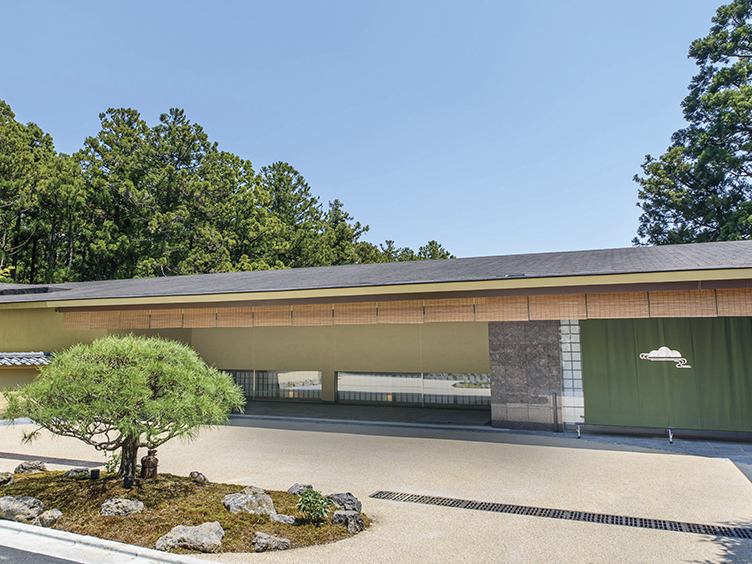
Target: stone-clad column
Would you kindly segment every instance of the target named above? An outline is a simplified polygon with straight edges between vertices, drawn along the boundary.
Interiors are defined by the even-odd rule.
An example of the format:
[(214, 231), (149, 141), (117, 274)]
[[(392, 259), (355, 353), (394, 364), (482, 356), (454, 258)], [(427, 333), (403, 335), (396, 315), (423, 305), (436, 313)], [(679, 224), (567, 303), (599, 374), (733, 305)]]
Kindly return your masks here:
[(559, 321), (530, 321), (526, 322), (492, 322), (488, 323), (491, 379), (491, 393), (492, 423), (493, 427), (546, 430), (560, 429), (562, 424), (561, 416), (562, 374), (559, 343)]

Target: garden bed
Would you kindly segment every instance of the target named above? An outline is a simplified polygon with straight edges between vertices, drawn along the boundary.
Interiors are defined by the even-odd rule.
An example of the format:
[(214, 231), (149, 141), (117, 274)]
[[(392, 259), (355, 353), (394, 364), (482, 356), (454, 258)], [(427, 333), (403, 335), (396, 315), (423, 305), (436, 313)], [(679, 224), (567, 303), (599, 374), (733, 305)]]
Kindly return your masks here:
[[(293, 548), (332, 542), (352, 536), (344, 525), (332, 523), (330, 518), (321, 523), (308, 522), (297, 509), (298, 496), (284, 491), (265, 491), (273, 500), (277, 513), (294, 516), (299, 524), (291, 525), (271, 521), (268, 516), (245, 513), (233, 514), (224, 507), (221, 500), (225, 495), (240, 492), (245, 486), (219, 483), (199, 483), (188, 478), (161, 473), (155, 480), (143, 481), (131, 488), (123, 488), (123, 479), (118, 479), (115, 474), (105, 473), (97, 481), (87, 477), (63, 478), (63, 472), (43, 472), (29, 475), (15, 474), (15, 484), (0, 487), (0, 496), (32, 496), (44, 502), (46, 509), (59, 509), (64, 515), (52, 528), (155, 549), (156, 540), (177, 525), (195, 526), (207, 522), (218, 521), (226, 533), (222, 541), (222, 552), (254, 552), (252, 542), (256, 531), (289, 539)], [(106, 499), (114, 497), (138, 500), (144, 503), (144, 510), (140, 513), (124, 516), (99, 516), (101, 505)], [(370, 524), (368, 517), (362, 515), (366, 527)]]

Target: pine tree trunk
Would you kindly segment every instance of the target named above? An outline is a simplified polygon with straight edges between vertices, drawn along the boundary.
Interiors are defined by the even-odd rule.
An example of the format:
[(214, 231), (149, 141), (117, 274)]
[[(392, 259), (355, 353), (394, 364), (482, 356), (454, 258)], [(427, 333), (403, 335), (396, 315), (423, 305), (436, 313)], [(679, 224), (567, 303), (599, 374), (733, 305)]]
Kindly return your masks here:
[(126, 439), (121, 448), (121, 464), (118, 473), (118, 477), (133, 476), (135, 478), (138, 447), (136, 442), (131, 439), (127, 438)]

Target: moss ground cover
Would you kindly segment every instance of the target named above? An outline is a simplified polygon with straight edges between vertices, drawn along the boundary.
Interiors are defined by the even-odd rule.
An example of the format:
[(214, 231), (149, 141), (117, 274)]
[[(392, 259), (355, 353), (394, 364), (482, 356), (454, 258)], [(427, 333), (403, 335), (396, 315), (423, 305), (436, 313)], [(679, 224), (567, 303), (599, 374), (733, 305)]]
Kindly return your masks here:
[[(226, 533), (222, 542), (223, 552), (253, 552), (252, 541), (256, 531), (290, 539), (292, 548), (330, 542), (351, 536), (344, 525), (335, 525), (328, 521), (319, 524), (306, 521), (297, 508), (298, 496), (281, 491), (267, 491), (278, 513), (294, 516), (302, 524), (295, 526), (272, 522), (269, 517), (241, 513), (233, 516), (220, 502), (225, 495), (239, 492), (244, 486), (228, 484), (201, 484), (184, 477), (160, 474), (156, 480), (144, 481), (130, 489), (123, 488), (123, 481), (113, 474), (103, 473), (100, 480), (92, 480), (88, 476), (65, 479), (62, 472), (45, 472), (29, 475), (15, 475), (15, 484), (0, 487), (0, 496), (33, 496), (43, 501), (47, 509), (55, 508), (62, 511), (63, 517), (53, 528), (146, 547), (154, 548), (158, 538), (178, 525), (194, 526), (209, 521), (218, 521)], [(145, 507), (142, 513), (125, 516), (99, 516), (100, 506), (106, 499), (113, 497), (142, 500)], [(366, 525), (370, 524), (364, 514)]]

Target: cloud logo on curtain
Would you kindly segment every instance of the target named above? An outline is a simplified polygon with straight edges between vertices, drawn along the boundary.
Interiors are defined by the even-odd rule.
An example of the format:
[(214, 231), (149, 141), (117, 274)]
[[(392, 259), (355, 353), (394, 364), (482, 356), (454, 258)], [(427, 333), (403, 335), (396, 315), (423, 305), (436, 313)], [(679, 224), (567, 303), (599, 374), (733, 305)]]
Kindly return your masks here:
[(663, 346), (656, 350), (653, 350), (648, 353), (642, 353), (639, 355), (640, 359), (654, 361), (676, 362), (676, 368), (691, 368), (687, 361), (679, 351), (670, 349), (670, 348)]

